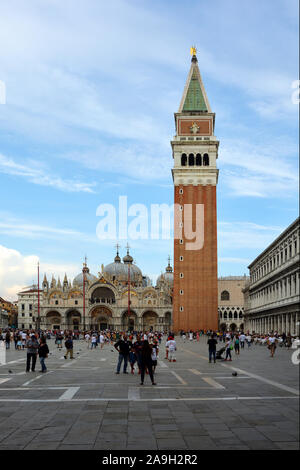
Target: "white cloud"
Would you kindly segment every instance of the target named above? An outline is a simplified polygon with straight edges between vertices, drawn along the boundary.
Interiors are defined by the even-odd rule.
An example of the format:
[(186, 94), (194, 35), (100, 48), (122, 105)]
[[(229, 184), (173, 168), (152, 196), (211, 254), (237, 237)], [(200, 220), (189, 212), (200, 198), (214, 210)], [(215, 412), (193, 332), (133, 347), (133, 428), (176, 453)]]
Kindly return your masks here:
[(39, 162), (35, 162), (31, 161), (31, 165), (24, 165), (16, 162), (12, 159), (0, 153), (0, 172), (10, 175), (22, 177), (23, 178), (31, 183), (44, 186), (52, 187), (59, 190), (67, 192), (86, 192), (91, 193), (95, 192), (92, 188), (96, 186), (96, 183), (86, 183), (74, 180), (63, 179), (60, 177), (52, 175), (45, 170), (39, 167)]
[(80, 231), (66, 228), (52, 227), (48, 225), (40, 225), (29, 221), (25, 221), (11, 216), (6, 213), (0, 212), (1, 221), (0, 222), (0, 233), (3, 234), (18, 237), (32, 239), (40, 239), (67, 240), (73, 239), (88, 242), (98, 242), (96, 235), (96, 228), (94, 234), (90, 234), (81, 232)]
[[(33, 283), (37, 283), (37, 264), (39, 260), (38, 256), (34, 255), (23, 256), (19, 251), (0, 245), (0, 273), (1, 297), (7, 300), (17, 300), (17, 293), (25, 287)], [(46, 263), (41, 264), (40, 271), (41, 277), (45, 271), (51, 276), (53, 272), (62, 279), (66, 271), (68, 277), (73, 278), (78, 273), (79, 269), (78, 265), (67, 263), (64, 264), (60, 263)]]
[(261, 225), (249, 222), (244, 222), (241, 221), (237, 222), (218, 222), (218, 242), (220, 251), (230, 249), (236, 251), (240, 249), (247, 250), (263, 250), (278, 237), (285, 227)]
[(226, 257), (220, 257), (218, 260), (219, 263), (231, 263), (244, 264), (246, 265), (250, 263), (251, 261), (250, 259), (246, 258), (227, 257)]
[(220, 181), (223, 179), (225, 183), (231, 190), (231, 195), (236, 196), (270, 197), (275, 198), (289, 197), (297, 192), (298, 188), (298, 174), (295, 170), (294, 160), (296, 155), (297, 149), (291, 142), (287, 137), (282, 144), (276, 140), (271, 144), (267, 140), (263, 143), (251, 143), (245, 140), (239, 139), (228, 141), (226, 138), (220, 148), (219, 165), (221, 169), (220, 176)]

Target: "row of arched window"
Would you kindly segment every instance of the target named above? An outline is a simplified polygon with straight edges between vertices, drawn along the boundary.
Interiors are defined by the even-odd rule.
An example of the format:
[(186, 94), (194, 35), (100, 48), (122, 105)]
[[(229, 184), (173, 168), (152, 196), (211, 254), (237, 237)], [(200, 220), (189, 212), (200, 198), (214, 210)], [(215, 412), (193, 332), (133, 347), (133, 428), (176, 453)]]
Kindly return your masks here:
[(219, 314), (220, 318), (227, 319), (227, 318), (232, 319), (232, 318), (237, 319), (242, 319), (243, 317), (243, 315), (241, 311), (240, 313), (236, 312), (232, 313), (231, 311), (227, 312), (220, 312)]
[(203, 155), (203, 158), (199, 153), (195, 155), (191, 153), (187, 157), (187, 154), (183, 153), (181, 157), (181, 166), (205, 166), (209, 166), (209, 156), (207, 153)]

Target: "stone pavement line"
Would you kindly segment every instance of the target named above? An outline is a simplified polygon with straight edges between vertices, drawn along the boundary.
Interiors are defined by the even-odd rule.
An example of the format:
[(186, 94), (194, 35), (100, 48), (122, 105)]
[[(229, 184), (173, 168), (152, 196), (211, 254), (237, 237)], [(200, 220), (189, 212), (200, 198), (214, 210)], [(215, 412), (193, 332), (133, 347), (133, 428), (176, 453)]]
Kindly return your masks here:
[(44, 376), (40, 375), (38, 376), (37, 376), (34, 378), (22, 384), (21, 387), (26, 386), (27, 386), (33, 382), (42, 378)]
[(1, 367), (9, 365), (14, 364), (21, 362), (25, 362), (26, 359), (24, 358), (16, 360), (15, 360), (8, 362), (4, 364), (0, 364), (0, 368)]
[(164, 362), (159, 360), (158, 363), (159, 366), (163, 368), (168, 368), (168, 367)]
[(197, 353), (184, 349), (181, 350), (185, 352), (186, 352), (186, 353), (194, 355), (200, 358), (206, 360), (204, 361), (208, 362), (208, 357), (203, 356)]
[(129, 401), (133, 401), (140, 400), (140, 389), (137, 387), (129, 387), (128, 390), (128, 399)]
[(11, 378), (3, 378), (1, 379), (0, 380), (0, 384), (2, 384), (6, 382), (11, 380)]
[(208, 377), (202, 377), (203, 381), (204, 381), (212, 386), (213, 388), (221, 390), (221, 389), (223, 390), (226, 388), (220, 384), (213, 379), (214, 378)]
[[(298, 397), (292, 396), (269, 396), (265, 397), (259, 396), (248, 397), (233, 396), (229, 397), (212, 397), (180, 398), (162, 398), (148, 399), (148, 398), (137, 400), (140, 402), (156, 402), (181, 401), (185, 402), (192, 401), (218, 401), (251, 400), (275, 400), (298, 399)], [(0, 402), (15, 402), (19, 403), (23, 402), (38, 403), (61, 403), (62, 401), (71, 403), (82, 402), (129, 402), (128, 398), (74, 398), (62, 400), (58, 399), (2, 399), (0, 398)]]
[(297, 390), (293, 388), (276, 382), (265, 378), (247, 371), (237, 368), (233, 366), (230, 366), (226, 364), (220, 364), (224, 367), (245, 374), (262, 382), (266, 383), (282, 390), (287, 391), (296, 395), (299, 395), (299, 390)]
[(187, 382), (183, 380), (183, 378), (179, 376), (176, 372), (172, 371), (170, 371), (178, 380), (182, 385), (187, 385)]
[(59, 401), (63, 401), (68, 400), (68, 401), (72, 400), (72, 399), (77, 392), (79, 391), (80, 387), (70, 387), (59, 397)]
[(82, 358), (88, 354), (88, 352), (84, 352), (86, 353), (81, 354), (79, 357), (75, 359), (76, 358), (72, 359), (74, 360), (70, 359), (70, 362), (64, 364), (59, 368), (63, 368), (70, 367), (72, 365), (77, 364), (81, 358)]
[(188, 371), (189, 371), (196, 375), (202, 375), (202, 372), (199, 371), (195, 369), (188, 369)]

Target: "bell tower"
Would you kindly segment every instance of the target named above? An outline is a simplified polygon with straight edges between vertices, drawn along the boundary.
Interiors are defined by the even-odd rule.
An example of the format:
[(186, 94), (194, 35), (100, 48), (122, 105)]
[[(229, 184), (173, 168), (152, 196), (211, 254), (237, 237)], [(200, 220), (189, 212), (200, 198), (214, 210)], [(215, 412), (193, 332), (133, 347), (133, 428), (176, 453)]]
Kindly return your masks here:
[(217, 247), (216, 187), (218, 179), (218, 170), (216, 165), (219, 143), (214, 134), (215, 122), (215, 115), (211, 109), (201, 77), (195, 47), (191, 51), (191, 65), (178, 112), (174, 114), (175, 120), (176, 134), (171, 142), (174, 164), (172, 171), (174, 186), (175, 215), (174, 220), (174, 281), (173, 304), (173, 327), (175, 332), (180, 330), (217, 329), (218, 325)]

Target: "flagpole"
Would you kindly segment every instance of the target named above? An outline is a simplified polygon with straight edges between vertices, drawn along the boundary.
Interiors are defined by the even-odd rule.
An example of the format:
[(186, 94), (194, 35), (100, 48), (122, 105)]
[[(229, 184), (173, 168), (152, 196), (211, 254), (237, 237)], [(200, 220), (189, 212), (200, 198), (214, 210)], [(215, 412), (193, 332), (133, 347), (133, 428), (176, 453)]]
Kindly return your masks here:
[(38, 329), (40, 329), (40, 297), (39, 293), (40, 295), (39, 282), (39, 261), (38, 263)]

